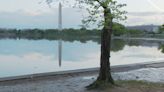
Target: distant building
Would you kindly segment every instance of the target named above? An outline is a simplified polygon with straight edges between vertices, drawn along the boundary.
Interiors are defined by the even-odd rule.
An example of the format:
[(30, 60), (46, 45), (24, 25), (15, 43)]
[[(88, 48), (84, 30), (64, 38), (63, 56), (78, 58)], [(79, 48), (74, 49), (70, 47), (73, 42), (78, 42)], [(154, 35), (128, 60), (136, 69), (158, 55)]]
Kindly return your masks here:
[(129, 26), (125, 27), (128, 29), (139, 30), (143, 30), (144, 31), (157, 33), (159, 29), (159, 26), (155, 25), (140, 25), (138, 26)]

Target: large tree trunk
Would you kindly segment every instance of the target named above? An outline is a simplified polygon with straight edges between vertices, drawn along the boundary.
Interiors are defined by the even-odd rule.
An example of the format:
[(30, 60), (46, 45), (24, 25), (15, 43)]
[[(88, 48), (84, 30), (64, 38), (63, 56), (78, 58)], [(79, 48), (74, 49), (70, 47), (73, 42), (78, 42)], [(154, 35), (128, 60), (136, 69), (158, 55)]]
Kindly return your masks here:
[(104, 18), (105, 22), (104, 27), (101, 33), (101, 53), (100, 64), (100, 68), (99, 75), (96, 81), (90, 85), (86, 87), (89, 88), (95, 88), (103, 86), (107, 84), (114, 84), (114, 81), (111, 75), (110, 62), (109, 63), (110, 59), (110, 53), (111, 43), (112, 27), (112, 18), (111, 14), (110, 9), (108, 9), (104, 7)]
[(100, 64), (101, 62), (100, 67), (99, 76), (97, 80), (100, 81), (104, 81), (112, 83), (110, 84), (114, 84), (114, 83), (113, 79), (111, 75), (110, 62), (110, 52), (111, 38), (111, 29), (109, 32), (109, 30), (104, 28), (102, 32), (101, 41), (101, 55)]
[(110, 14), (111, 16), (110, 11), (111, 10), (107, 9), (103, 11), (105, 12), (104, 13), (105, 25), (102, 31), (101, 36), (101, 53), (100, 64), (101, 62), (100, 67), (100, 69), (99, 76), (97, 80), (100, 81), (104, 81), (109, 83), (114, 84), (114, 81), (111, 75), (110, 62), (110, 53), (111, 43), (112, 27), (112, 17), (109, 17)]

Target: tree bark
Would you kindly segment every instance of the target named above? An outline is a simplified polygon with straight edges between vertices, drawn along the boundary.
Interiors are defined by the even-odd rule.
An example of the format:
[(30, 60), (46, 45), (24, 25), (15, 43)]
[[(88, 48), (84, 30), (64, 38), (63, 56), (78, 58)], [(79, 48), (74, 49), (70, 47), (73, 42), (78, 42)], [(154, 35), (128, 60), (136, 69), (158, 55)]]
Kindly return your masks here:
[(104, 9), (104, 18), (105, 22), (104, 26), (105, 25), (102, 31), (101, 36), (101, 54), (100, 63), (100, 67), (99, 76), (97, 80), (100, 81), (108, 82), (109, 83), (114, 84), (114, 81), (111, 75), (110, 60), (110, 53), (111, 43), (112, 27), (112, 17), (109, 17), (110, 14), (111, 16), (110, 9)]

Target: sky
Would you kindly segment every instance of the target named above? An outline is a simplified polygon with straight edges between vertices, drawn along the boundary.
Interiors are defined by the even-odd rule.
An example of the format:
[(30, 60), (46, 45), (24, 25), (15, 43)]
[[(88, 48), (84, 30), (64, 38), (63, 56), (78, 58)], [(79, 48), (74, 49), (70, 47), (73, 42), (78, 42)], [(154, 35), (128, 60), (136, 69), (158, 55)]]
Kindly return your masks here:
[[(41, 2), (44, 0), (0, 0), (0, 28), (11, 28), (24, 29), (33, 28), (48, 29), (57, 28), (58, 26), (58, 11), (57, 4), (52, 4), (52, 8), (50, 8), (45, 2)], [(128, 5), (124, 8), (128, 13), (127, 15), (128, 19), (126, 21), (122, 22), (120, 22), (127, 26), (139, 25), (152, 24), (156, 25), (160, 25), (164, 23), (164, 0), (116, 0), (120, 3), (124, 3)], [(83, 10), (83, 12), (79, 12), (79, 10), (74, 8), (71, 8), (65, 5), (65, 7), (63, 9), (63, 27), (66, 28), (79, 28), (81, 24), (82, 14), (85, 14)], [(68, 0), (70, 1), (72, 0)]]

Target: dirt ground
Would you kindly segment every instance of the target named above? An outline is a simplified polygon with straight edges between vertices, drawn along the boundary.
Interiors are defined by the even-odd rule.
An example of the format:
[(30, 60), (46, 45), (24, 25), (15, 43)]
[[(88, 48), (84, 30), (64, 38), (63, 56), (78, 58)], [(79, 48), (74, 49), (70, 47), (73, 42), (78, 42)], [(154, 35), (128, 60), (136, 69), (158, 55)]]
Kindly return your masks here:
[(115, 86), (107, 88), (104, 90), (93, 90), (90, 92), (164, 92), (164, 84), (154, 83), (145, 82), (139, 81), (117, 81), (116, 84), (117, 82), (118, 86)]
[(84, 87), (90, 84), (94, 81), (95, 81), (95, 77), (90, 77), (92, 76), (86, 77), (82, 76), (80, 77), (68, 76), (70, 77), (54, 78), (44, 78), (44, 80), (40, 79), (34, 80), (33, 79), (29, 80), (25, 80), (4, 82), (0, 82), (0, 92), (164, 92), (164, 84), (156, 83), (145, 82), (139, 81), (116, 81), (117, 86), (108, 87), (104, 90), (100, 89), (92, 90), (88, 90)]
[[(42, 77), (38, 78), (24, 79), (9, 81), (0, 82), (0, 92), (164, 92), (164, 68), (144, 68), (146, 69), (142, 69), (124, 72), (116, 73), (111, 74), (116, 81), (117, 86), (108, 87), (104, 90), (87, 90), (85, 87), (92, 83), (96, 80), (97, 76), (97, 73), (82, 74), (78, 74), (72, 75), (71, 74), (63, 75)], [(137, 80), (135, 81), (129, 81), (131, 80)], [(148, 81), (150, 82), (145, 82)]]

